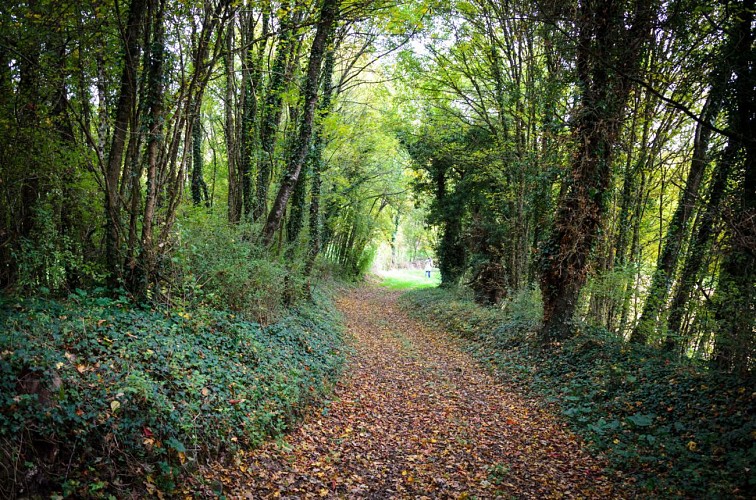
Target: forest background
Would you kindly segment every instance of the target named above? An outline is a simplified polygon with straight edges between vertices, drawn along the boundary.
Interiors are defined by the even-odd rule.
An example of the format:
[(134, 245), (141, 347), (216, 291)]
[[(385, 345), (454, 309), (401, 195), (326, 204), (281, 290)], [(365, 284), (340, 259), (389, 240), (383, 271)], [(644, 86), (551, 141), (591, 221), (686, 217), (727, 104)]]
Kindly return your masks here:
[[(623, 349), (686, 370), (724, 377), (722, 413), (752, 412), (753, 381), (756, 273), (754, 1), (647, 0), (523, 1), (469, 0), (386, 1), (332, 0), (249, 1), (111, 0), (75, 2), (37, 0), (5, 3), (0, 10), (0, 283), (3, 293), (1, 436), (7, 474), (61, 479), (56, 457), (74, 456), (62, 436), (73, 435), (96, 456), (113, 456), (113, 434), (101, 425), (116, 419), (132, 440), (168, 443), (111, 459), (127, 468), (151, 455), (167, 482), (192, 454), (217, 452), (236, 417), (256, 422), (253, 443), (288, 426), (297, 406), (313, 399), (295, 382), (278, 380), (283, 387), (300, 387), (267, 416), (230, 416), (202, 437), (176, 438), (185, 421), (139, 421), (139, 408), (170, 405), (147, 365), (138, 377), (102, 360), (116, 337), (151, 364), (168, 342), (196, 342), (185, 337), (187, 327), (220, 353), (228, 348), (212, 333), (233, 328), (251, 340), (243, 354), (255, 360), (268, 324), (297, 334), (280, 342), (320, 352), (319, 382), (339, 376), (338, 336), (309, 336), (310, 329), (336, 331), (318, 287), (324, 276), (360, 277), (374, 266), (395, 267), (433, 255), (438, 261), (443, 287), (504, 311), (528, 302), (527, 342), (548, 353), (600, 331)], [(710, 453), (724, 456), (737, 447), (744, 464), (754, 447), (752, 420), (719, 452), (713, 436)], [(82, 410), (81, 395), (102, 379), (107, 366), (114, 385), (89, 401), (111, 411)], [(82, 376), (65, 395), (61, 392), (64, 368)], [(226, 386), (217, 389), (219, 399), (244, 400)], [(645, 428), (651, 412), (635, 412), (635, 427)], [(207, 399), (204, 380), (185, 389)], [(87, 424), (93, 435), (61, 429)], [(182, 374), (168, 369), (160, 376), (178, 380)], [(256, 364), (262, 375), (278, 370)], [(71, 492), (87, 482), (77, 478)], [(683, 447), (700, 446), (692, 437)]]

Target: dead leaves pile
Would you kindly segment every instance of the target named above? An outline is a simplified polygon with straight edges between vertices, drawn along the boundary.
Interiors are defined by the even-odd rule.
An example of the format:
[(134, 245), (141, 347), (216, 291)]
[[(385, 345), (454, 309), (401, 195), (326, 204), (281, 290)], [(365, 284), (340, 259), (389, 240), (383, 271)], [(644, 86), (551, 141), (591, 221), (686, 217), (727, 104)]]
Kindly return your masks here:
[(210, 486), (231, 498), (556, 498), (618, 498), (627, 494), (601, 472), (601, 463), (588, 455), (579, 441), (552, 416), (539, 410), (534, 402), (496, 382), (441, 333), (431, 331), (405, 316), (396, 305), (396, 293), (375, 287), (364, 287), (339, 300), (339, 308), (345, 316), (354, 351), (347, 373), (327, 407), (313, 412), (283, 443), (270, 443), (262, 448), (239, 454), (234, 465), (207, 467), (201, 471)]

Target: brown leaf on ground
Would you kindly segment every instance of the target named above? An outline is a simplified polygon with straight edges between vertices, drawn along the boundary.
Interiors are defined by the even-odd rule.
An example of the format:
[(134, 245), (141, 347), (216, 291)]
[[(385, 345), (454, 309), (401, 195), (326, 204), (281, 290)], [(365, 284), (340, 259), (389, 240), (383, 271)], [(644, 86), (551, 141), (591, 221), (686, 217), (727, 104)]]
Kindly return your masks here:
[(570, 433), (559, 419), (541, 410), (535, 401), (496, 381), (442, 332), (436, 332), (407, 317), (396, 305), (398, 293), (371, 286), (359, 288), (338, 300), (354, 349), (346, 375), (339, 385), (326, 412), (315, 411), (280, 445), (272, 443), (240, 455), (237, 465), (204, 467), (200, 473), (229, 498), (622, 498), (630, 495), (602, 472), (602, 463), (588, 454), (580, 440)]

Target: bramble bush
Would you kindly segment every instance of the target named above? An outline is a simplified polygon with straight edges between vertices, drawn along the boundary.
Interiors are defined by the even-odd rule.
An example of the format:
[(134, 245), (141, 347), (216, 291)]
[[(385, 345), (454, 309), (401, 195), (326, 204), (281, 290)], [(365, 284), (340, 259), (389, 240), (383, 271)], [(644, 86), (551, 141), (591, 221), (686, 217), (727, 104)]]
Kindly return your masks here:
[(699, 362), (673, 360), (653, 347), (630, 345), (602, 328), (583, 328), (576, 336), (554, 349), (541, 349), (536, 337), (542, 313), (536, 291), (526, 291), (514, 297), (503, 309), (483, 308), (442, 289), (407, 292), (402, 299), (409, 312), (422, 311), (421, 319), (430, 321), (459, 337), (475, 357), (526, 391), (534, 391), (566, 418), (575, 432), (581, 435), (598, 452), (604, 454), (618, 474), (636, 483), (644, 495), (661, 497), (746, 498), (756, 489), (756, 423), (753, 418), (756, 413), (756, 380), (739, 378), (711, 370)]
[(124, 298), (78, 290), (67, 301), (21, 299), (0, 301), (0, 497), (46, 494), (81, 497), (123, 496), (135, 492), (173, 491), (179, 479), (190, 477), (195, 465), (211, 458), (230, 457), (238, 446), (254, 446), (267, 437), (281, 435), (301, 416), (307, 404), (324, 396), (338, 376), (343, 362), (341, 331), (332, 306), (323, 296), (316, 296), (316, 305), (302, 305), (282, 315), (277, 322), (264, 327), (230, 312), (205, 308), (181, 309), (136, 308)]

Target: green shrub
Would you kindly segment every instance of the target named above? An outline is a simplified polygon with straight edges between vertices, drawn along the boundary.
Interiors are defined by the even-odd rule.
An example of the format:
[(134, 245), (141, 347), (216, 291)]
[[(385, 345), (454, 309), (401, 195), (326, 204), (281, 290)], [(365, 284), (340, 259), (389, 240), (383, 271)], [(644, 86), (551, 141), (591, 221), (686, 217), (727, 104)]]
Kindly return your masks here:
[(191, 473), (193, 463), (232, 453), (239, 446), (253, 446), (288, 429), (308, 404), (326, 394), (337, 377), (343, 362), (341, 335), (332, 307), (320, 296), (318, 305), (298, 308), (267, 327), (240, 318), (233, 313), (207, 309), (180, 311), (130, 308), (122, 301), (78, 293), (65, 302), (34, 300), (0, 303), (0, 496), (27, 495), (31, 492), (95, 496), (111, 493), (121, 496), (153, 487), (170, 492), (181, 476)]
[(31, 294), (38, 293), (45, 294), (65, 294), (69, 289), (69, 284), (73, 281), (97, 282), (103, 279), (104, 274), (97, 264), (85, 261), (81, 244), (68, 234), (60, 234), (59, 228), (60, 222), (54, 212), (53, 203), (47, 199), (40, 199), (33, 209), (34, 224), (28, 237), (20, 239), (18, 251), (12, 253), (16, 263), (18, 275), (15, 285), (18, 292)]
[(172, 260), (172, 266), (179, 288), (171, 292), (193, 305), (204, 305), (241, 313), (262, 323), (273, 322), (283, 311), (283, 292), (287, 275), (302, 266), (291, 265), (288, 270), (283, 260), (276, 258), (260, 243), (253, 238), (260, 232), (258, 226), (242, 225), (230, 227), (226, 221), (196, 211), (178, 226), (178, 244)]
[(470, 351), (480, 360), (498, 369), (509, 383), (518, 384), (523, 390), (539, 392), (547, 406), (564, 416), (576, 432), (584, 437), (596, 451), (605, 455), (613, 468), (633, 477), (645, 495), (663, 497), (745, 498), (756, 486), (756, 424), (753, 417), (756, 411), (755, 379), (743, 379), (709, 370), (697, 362), (672, 360), (655, 348), (631, 345), (601, 328), (586, 328), (558, 349), (542, 350), (536, 339), (541, 313), (537, 293), (532, 291), (517, 295), (502, 310), (482, 308), (442, 290), (414, 290), (404, 295), (403, 301), (407, 308), (466, 340)]

